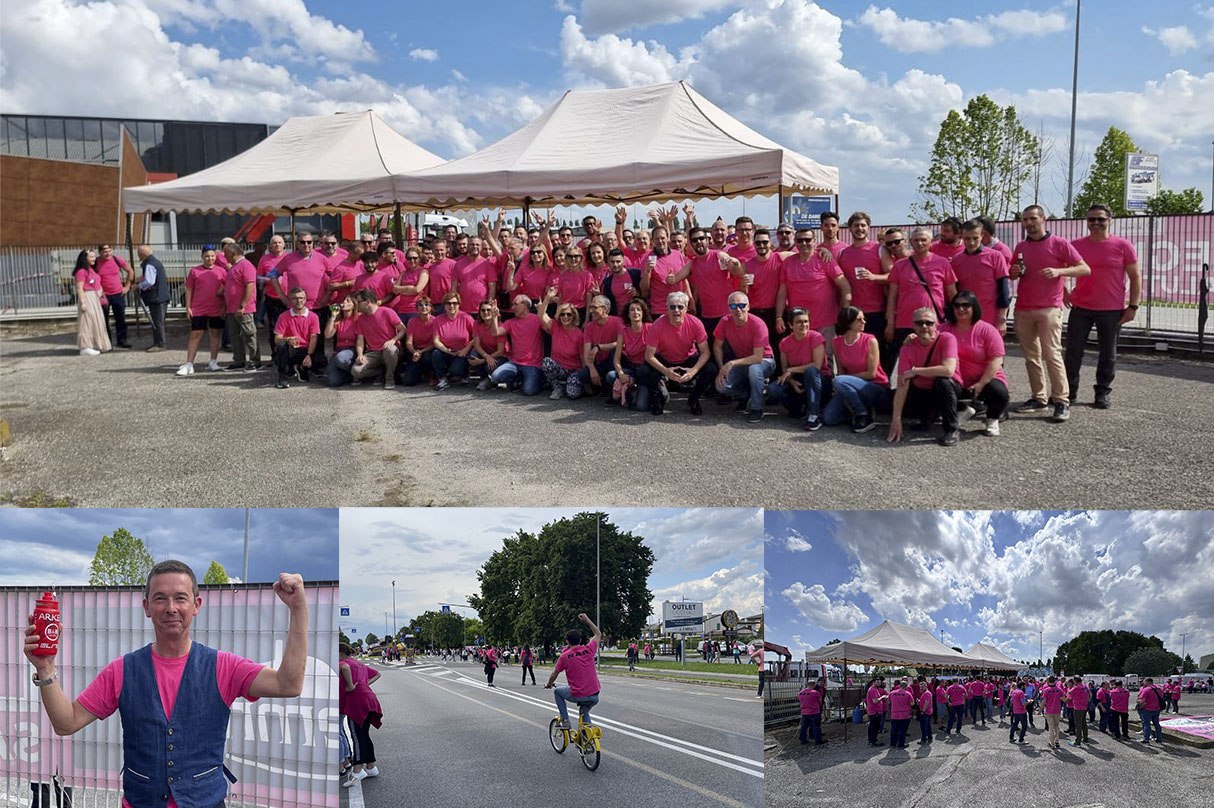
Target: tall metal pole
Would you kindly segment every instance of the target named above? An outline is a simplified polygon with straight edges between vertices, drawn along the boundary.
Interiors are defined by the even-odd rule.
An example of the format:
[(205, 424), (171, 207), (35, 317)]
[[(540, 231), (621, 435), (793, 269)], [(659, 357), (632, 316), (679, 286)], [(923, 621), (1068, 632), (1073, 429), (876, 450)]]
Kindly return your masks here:
[(1075, 42), (1074, 49), (1073, 78), (1068, 167), (1066, 216), (1070, 217), (1072, 213), (1075, 140), (1077, 97), (1077, 85), (1079, 50), (1079, 35), (1081, 0), (1076, 0)]
[(395, 579), (392, 582), (392, 599), (393, 607), (392, 612), (393, 634), (395, 636), (397, 632), (396, 606), (395, 601)]
[(250, 510), (247, 506), (245, 509), (244, 536), (243, 568), (242, 575), (242, 582), (249, 583), (248, 572), (249, 538)]
[(1182, 653), (1181, 657), (1182, 659), (1181, 672), (1182, 676), (1185, 671), (1185, 652), (1187, 633), (1183, 633), (1180, 635), (1182, 638)]
[(596, 626), (600, 623), (601, 588), (600, 575), (601, 570), (600, 563), (601, 556), (600, 549), (600, 517), (596, 514)]
[(1212, 149), (1212, 173), (1211, 186), (1210, 207), (1210, 211), (1214, 214), (1214, 141), (1211, 141)]
[(1039, 630), (1039, 660), (1043, 662), (1043, 632)]

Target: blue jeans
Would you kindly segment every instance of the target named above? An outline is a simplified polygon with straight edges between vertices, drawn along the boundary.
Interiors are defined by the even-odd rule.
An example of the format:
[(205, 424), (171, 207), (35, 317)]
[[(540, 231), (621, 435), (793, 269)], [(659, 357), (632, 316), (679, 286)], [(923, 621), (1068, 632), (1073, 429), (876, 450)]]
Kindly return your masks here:
[(330, 387), (336, 387), (352, 383), (353, 379), (350, 371), (354, 357), (354, 351), (350, 349), (343, 349), (333, 355), (326, 369), (327, 382)]
[(834, 425), (846, 423), (850, 416), (864, 414), (871, 410), (887, 409), (892, 399), (892, 392), (889, 387), (851, 375), (843, 375), (835, 378), (833, 384), (834, 395), (825, 408), (822, 415), (824, 425)]
[(802, 744), (807, 743), (807, 729), (812, 736), (815, 744), (819, 744), (823, 743), (821, 732), (821, 714), (803, 714), (801, 717), (801, 723), (799, 733), (799, 740)]
[(808, 367), (803, 375), (801, 382), (804, 388), (804, 394), (796, 393), (791, 384), (781, 384), (775, 381), (769, 385), (769, 398), (776, 402), (782, 403), (788, 412), (795, 416), (804, 411), (806, 416), (819, 416), (821, 409), (821, 403), (823, 392), (823, 379), (820, 369), (815, 367)]
[(534, 396), (540, 392), (543, 382), (543, 376), (539, 367), (518, 365), (513, 362), (506, 362), (499, 365), (490, 376), (490, 380), (495, 384), (505, 383), (511, 386), (518, 377), (522, 377), (522, 391), (524, 396)]
[(718, 385), (718, 391), (727, 395), (736, 400), (748, 399), (748, 410), (753, 411), (761, 411), (763, 407), (764, 386), (767, 379), (771, 377), (775, 367), (775, 359), (765, 358), (760, 362), (744, 366), (736, 366), (729, 371), (724, 386)]
[(909, 717), (899, 719), (891, 719), (891, 738), (890, 743), (891, 747), (896, 746), (904, 746), (906, 742), (908, 726), (910, 721)]
[(921, 736), (921, 742), (930, 742), (933, 737), (931, 722), (932, 718), (930, 714), (922, 713), (918, 717)]
[(1020, 735), (1019, 740), (1023, 743), (1027, 727), (1027, 713), (1012, 713), (1011, 724), (1009, 735), (1009, 741), (1013, 741), (1018, 725), (1020, 729)]
[(1152, 725), (1154, 728), (1156, 742), (1162, 742), (1162, 731), (1159, 719), (1160, 714), (1160, 710), (1154, 710), (1140, 709), (1140, 715), (1143, 732), (1144, 740), (1150, 740)]
[(590, 389), (600, 392), (605, 389), (610, 391), (611, 386), (607, 381), (609, 375), (613, 368), (613, 358), (608, 358), (595, 363), (595, 368), (599, 374), (601, 382), (597, 388), (593, 387), (589, 368), (585, 367), (578, 370), (577, 373), (583, 391)]
[(965, 704), (954, 705), (950, 704), (948, 722), (946, 729), (946, 734), (951, 732), (955, 719), (958, 734), (960, 734), (965, 718)]
[(458, 356), (445, 353), (435, 348), (430, 355), (431, 363), (437, 376), (440, 380), (449, 377), (468, 377), (468, 361), (466, 356)]
[(589, 725), (593, 724), (589, 714), (592, 707), (599, 702), (599, 694), (582, 697), (573, 697), (569, 686), (559, 686), (554, 689), (554, 697), (562, 720), (568, 722), (569, 718), (567, 707), (567, 702), (572, 702), (578, 704), (584, 722)]

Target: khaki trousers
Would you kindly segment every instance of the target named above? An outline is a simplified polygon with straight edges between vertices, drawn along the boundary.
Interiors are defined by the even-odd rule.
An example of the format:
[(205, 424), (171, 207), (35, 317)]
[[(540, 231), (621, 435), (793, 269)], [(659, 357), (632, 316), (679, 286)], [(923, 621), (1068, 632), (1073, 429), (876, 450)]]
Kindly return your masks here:
[[(1061, 341), (1062, 317), (1061, 307), (1022, 311), (1017, 309), (1014, 315), (1014, 329), (1023, 351), (1028, 375), (1031, 397), (1041, 402), (1069, 403), (1069, 390)], [(1048, 373), (1049, 394), (1046, 393), (1046, 377)]]

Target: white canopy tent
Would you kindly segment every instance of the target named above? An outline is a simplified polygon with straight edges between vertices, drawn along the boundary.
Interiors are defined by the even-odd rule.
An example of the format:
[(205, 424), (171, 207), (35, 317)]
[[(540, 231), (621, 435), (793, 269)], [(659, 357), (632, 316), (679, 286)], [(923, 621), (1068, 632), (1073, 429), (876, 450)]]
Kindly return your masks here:
[(928, 630), (891, 622), (887, 620), (874, 628), (852, 639), (824, 646), (806, 654), (806, 662), (845, 662), (849, 664), (862, 664), (905, 665), (962, 668), (983, 667), (976, 664), (974, 659), (956, 651), (940, 642)]
[[(466, 209), (499, 206), (591, 205), (794, 193), (837, 194), (840, 172), (784, 147), (734, 119), (682, 81), (634, 88), (569, 92), (530, 124), (480, 151), (433, 168), (397, 175), (394, 198), (423, 209)], [(386, 193), (374, 201), (391, 201)]]
[(964, 655), (975, 660), (975, 667), (991, 670), (1019, 670), (1025, 666), (1008, 657), (992, 645), (982, 643), (977, 643), (966, 651)]
[(398, 134), (373, 111), (291, 118), (263, 142), (220, 164), (169, 182), (124, 190), (124, 206), (127, 213), (166, 211), (233, 213), (332, 213), (393, 208), (393, 175), (442, 165), (440, 158)]

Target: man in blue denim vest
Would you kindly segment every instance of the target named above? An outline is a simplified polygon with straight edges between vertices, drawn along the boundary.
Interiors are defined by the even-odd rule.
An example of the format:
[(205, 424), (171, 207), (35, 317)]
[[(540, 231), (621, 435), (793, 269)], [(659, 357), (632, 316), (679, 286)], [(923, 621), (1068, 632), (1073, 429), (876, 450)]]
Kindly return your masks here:
[(124, 732), (123, 808), (216, 808), (226, 800), (229, 780), (236, 781), (223, 762), (230, 706), (238, 696), (252, 701), (262, 697), (297, 697), (302, 691), (307, 650), (307, 603), (301, 575), (281, 573), (273, 588), (278, 597), (290, 610), (289, 630), (280, 667), (275, 670), (227, 652), (217, 651), (190, 640), (190, 624), (202, 605), (193, 571), (181, 561), (165, 561), (154, 566), (145, 585), (144, 613), (153, 623), (155, 642), (111, 662), (74, 702), (69, 700), (58, 682), (53, 656), (36, 656), (37, 636), (32, 624), (26, 632), (25, 654), (35, 668), (34, 683), (39, 687), (44, 708), (57, 735), (71, 735), (98, 719), (119, 711)]

